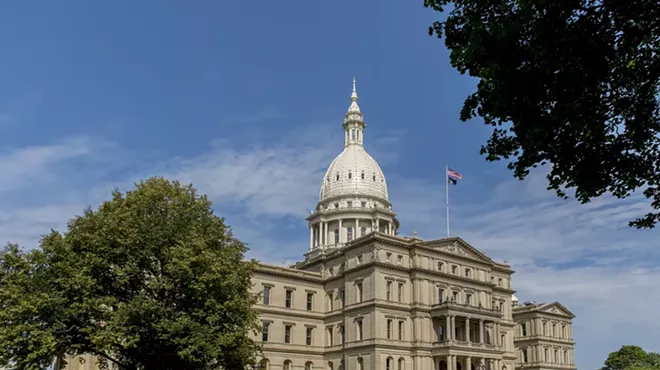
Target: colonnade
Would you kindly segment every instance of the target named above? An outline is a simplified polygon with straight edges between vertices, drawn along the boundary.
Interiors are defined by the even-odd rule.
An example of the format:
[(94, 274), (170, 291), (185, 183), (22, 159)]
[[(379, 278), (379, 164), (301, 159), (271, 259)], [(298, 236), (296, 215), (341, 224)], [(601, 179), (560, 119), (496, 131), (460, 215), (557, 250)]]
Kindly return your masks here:
[[(495, 321), (488, 322), (482, 319), (472, 319), (469, 317), (462, 317), (458, 316), (459, 320), (459, 325), (457, 326), (457, 315), (447, 315), (442, 319), (438, 320), (437, 334), (439, 341), (452, 340), (462, 341), (476, 343), (485, 344), (504, 345), (499, 341), (500, 333), (500, 323)], [(478, 335), (470, 335), (473, 328), (478, 330)], [(470, 324), (477, 321), (475, 326)], [(463, 329), (462, 333), (458, 328)], [(486, 327), (489, 329), (486, 333)], [(442, 322), (444, 320), (444, 326)]]
[[(365, 235), (373, 231), (381, 230), (381, 223), (385, 223), (384, 234), (393, 235), (395, 231), (393, 222), (385, 220), (366, 218), (362, 218), (346, 219), (342, 219), (316, 222), (316, 224), (310, 225), (310, 245), (309, 249), (311, 250), (315, 247), (342, 244)], [(330, 232), (338, 229), (338, 242), (336, 242), (334, 234), (330, 236)], [(336, 229), (329, 230), (329, 224), (336, 224)], [(352, 228), (352, 234), (349, 239), (347, 228)], [(361, 228), (364, 227), (366, 232), (362, 235)], [(371, 225), (367, 228), (365, 225)]]
[[(495, 370), (505, 370), (502, 366), (502, 360), (495, 358), (476, 357), (466, 356), (459, 356), (450, 354), (445, 356), (437, 356), (435, 359), (435, 369), (444, 370)], [(477, 363), (473, 362), (473, 359), (477, 360)]]

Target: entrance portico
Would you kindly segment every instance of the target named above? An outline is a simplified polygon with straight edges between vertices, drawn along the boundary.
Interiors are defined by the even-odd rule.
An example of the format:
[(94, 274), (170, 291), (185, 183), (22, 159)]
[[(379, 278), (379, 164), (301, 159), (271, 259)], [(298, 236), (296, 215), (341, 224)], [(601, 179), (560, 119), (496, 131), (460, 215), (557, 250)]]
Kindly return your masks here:
[(479, 357), (457, 354), (447, 354), (449, 355), (437, 356), (434, 357), (434, 369), (441, 370), (502, 370), (501, 363), (501, 359), (497, 358)]

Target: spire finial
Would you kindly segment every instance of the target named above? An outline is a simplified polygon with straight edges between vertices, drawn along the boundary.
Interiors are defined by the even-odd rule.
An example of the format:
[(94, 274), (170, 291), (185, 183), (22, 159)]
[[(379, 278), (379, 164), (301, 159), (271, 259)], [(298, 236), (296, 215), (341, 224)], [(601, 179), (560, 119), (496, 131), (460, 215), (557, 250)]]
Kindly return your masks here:
[(351, 97), (351, 101), (357, 101), (358, 99), (357, 93), (356, 90), (356, 80), (354, 76), (353, 78), (353, 87)]

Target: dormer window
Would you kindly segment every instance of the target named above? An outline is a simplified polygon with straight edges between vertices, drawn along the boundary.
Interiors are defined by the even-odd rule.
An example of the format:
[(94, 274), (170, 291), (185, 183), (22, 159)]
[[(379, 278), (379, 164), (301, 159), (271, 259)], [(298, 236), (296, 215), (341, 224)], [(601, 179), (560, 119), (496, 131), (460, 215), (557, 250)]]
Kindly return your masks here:
[(337, 209), (339, 208), (339, 203), (334, 203), (334, 208)]

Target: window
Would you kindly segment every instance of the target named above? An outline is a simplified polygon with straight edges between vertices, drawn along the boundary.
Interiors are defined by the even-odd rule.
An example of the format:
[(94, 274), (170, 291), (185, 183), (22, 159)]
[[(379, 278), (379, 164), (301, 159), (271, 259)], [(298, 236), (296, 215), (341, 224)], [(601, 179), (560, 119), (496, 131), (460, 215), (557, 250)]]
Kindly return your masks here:
[(458, 301), (458, 296), (459, 296), (458, 292), (454, 292), (456, 291), (452, 292), (452, 300), (456, 302)]
[(308, 311), (312, 311), (313, 305), (313, 293), (307, 293), (307, 309)]
[(263, 292), (263, 304), (268, 305), (269, 305), (270, 299), (270, 289), (272, 288), (265, 286)]
[(399, 321), (398, 326), (398, 338), (399, 340), (403, 340), (403, 335), (404, 321)]
[(523, 357), (523, 362), (526, 363), (528, 362), (528, 351), (527, 349), (523, 349), (522, 351)]
[(399, 283), (398, 286), (398, 302), (403, 302), (403, 297), (404, 285), (403, 283)]
[(554, 352), (554, 362), (557, 363), (559, 362), (558, 350), (555, 349)]
[(458, 267), (454, 265), (452, 267), (452, 274), (457, 274), (458, 272)]
[(311, 345), (312, 343), (312, 334), (313, 328), (309, 327), (307, 327), (306, 330), (306, 343), (307, 345)]
[(339, 332), (342, 345), (343, 344), (345, 343), (345, 334), (344, 336), (345, 330), (343, 325), (342, 325), (340, 326), (339, 327)]
[(358, 255), (357, 258), (357, 262), (358, 264), (362, 264), (363, 262), (363, 257), (362, 255)]
[(569, 364), (568, 353), (568, 351), (563, 351), (564, 363), (565, 364)]
[(362, 282), (358, 282), (356, 283), (357, 297), (357, 302), (362, 302), (363, 298), (363, 284)]
[(376, 182), (376, 178), (375, 173), (372, 178), (374, 182), (375, 180)]
[(361, 320), (359, 320), (356, 322), (357, 326), (357, 338), (358, 340), (362, 340), (363, 338), (363, 321)]
[(349, 170), (348, 175), (348, 179), (352, 179), (352, 174)]
[(361, 207), (364, 208), (366, 208), (367, 204), (365, 201), (362, 201), (361, 203)]
[(546, 348), (545, 347), (544, 354), (544, 358), (545, 362), (550, 362), (549, 353), (548, 349)]
[(284, 363), (283, 369), (286, 370), (291, 370), (291, 362), (290, 360), (286, 360)]
[(334, 230), (334, 243), (337, 244), (339, 243), (339, 230), (337, 229), (338, 230)]
[(566, 334), (566, 326), (564, 325), (562, 325), (561, 330), (561, 336), (562, 338), (566, 338), (567, 337)]
[(465, 270), (465, 277), (466, 277), (470, 278), (471, 276), (471, 270), (467, 268)]
[(360, 236), (365, 236), (366, 234), (366, 229), (365, 227), (361, 227), (360, 234)]
[(444, 263), (440, 261), (438, 261), (437, 264), (437, 270), (439, 271), (443, 271)]
[(286, 290), (286, 294), (285, 305), (286, 308), (291, 308), (292, 306), (292, 295), (293, 291), (291, 290)]
[(542, 335), (547, 335), (547, 323), (545, 322), (543, 322), (542, 327)]
[(358, 366), (358, 370), (364, 370), (364, 365), (363, 360), (362, 358), (358, 358), (357, 361)]
[(285, 328), (285, 335), (284, 342), (288, 344), (291, 343), (291, 332), (292, 326), (290, 325), (286, 325)]
[(344, 306), (344, 300), (345, 294), (344, 289), (340, 289), (339, 292), (339, 298), (341, 305), (342, 309)]
[(310, 361), (309, 361), (305, 363), (305, 370), (313, 370), (313, 363)]
[(401, 265), (403, 260), (403, 256), (402, 255), (398, 255), (397, 260), (397, 264), (400, 265)]
[(502, 278), (498, 278), (498, 286), (501, 286), (499, 287), (503, 286), (503, 282)]
[(365, 179), (365, 173), (363, 172), (361, 172), (361, 179)]
[(331, 326), (329, 329), (328, 327), (328, 341), (329, 345), (333, 345), (333, 331)]
[(329, 309), (331, 312), (334, 308), (334, 296), (332, 292), (328, 292), (329, 304)]
[(552, 336), (556, 337), (557, 335), (556, 324), (553, 324), (552, 327)]
[(336, 179), (338, 182), (340, 177), (339, 173), (337, 173), (336, 178)]
[(387, 263), (391, 262), (392, 253), (387, 253), (386, 256), (386, 262), (389, 262)]
[(353, 229), (352, 227), (348, 227), (347, 230), (347, 240), (348, 242), (352, 241), (353, 237)]
[(404, 365), (405, 361), (403, 358), (400, 358), (398, 361), (398, 370), (402, 370), (404, 369)]
[(339, 208), (339, 203), (334, 203), (334, 208), (337, 209)]
[(347, 201), (347, 208), (352, 208), (353, 206), (353, 202), (351, 201)]
[(472, 295), (470, 294), (466, 294), (465, 300), (465, 304), (470, 305), (472, 304)]
[(391, 339), (391, 335), (392, 327), (393, 320), (392, 319), (388, 319), (387, 322), (387, 339)]
[(269, 337), (269, 328), (270, 324), (268, 323), (263, 323), (262, 330), (262, 340), (263, 342), (267, 342)]
[(526, 336), (527, 334), (526, 327), (526, 323), (522, 323), (521, 326), (521, 336)]
[(442, 287), (438, 288), (438, 303), (442, 303), (445, 299), (445, 296), (444, 291)]
[(387, 281), (386, 284), (386, 300), (389, 301), (391, 300), (391, 293), (392, 283), (391, 281)]
[(328, 369), (330, 370), (334, 370), (334, 366), (332, 362), (329, 362), (328, 365)]
[(386, 359), (386, 370), (394, 370), (392, 366), (393, 366), (393, 359), (390, 357)]

